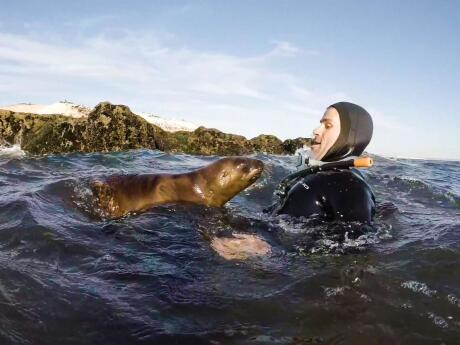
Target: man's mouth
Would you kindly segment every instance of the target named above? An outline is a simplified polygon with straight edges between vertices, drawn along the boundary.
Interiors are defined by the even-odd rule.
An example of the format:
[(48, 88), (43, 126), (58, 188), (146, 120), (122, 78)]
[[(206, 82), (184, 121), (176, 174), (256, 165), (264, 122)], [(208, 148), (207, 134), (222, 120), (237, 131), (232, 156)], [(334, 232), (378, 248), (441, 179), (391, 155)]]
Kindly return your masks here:
[(316, 145), (320, 145), (321, 143), (314, 140), (313, 141), (312, 140), (310, 144), (311, 146)]

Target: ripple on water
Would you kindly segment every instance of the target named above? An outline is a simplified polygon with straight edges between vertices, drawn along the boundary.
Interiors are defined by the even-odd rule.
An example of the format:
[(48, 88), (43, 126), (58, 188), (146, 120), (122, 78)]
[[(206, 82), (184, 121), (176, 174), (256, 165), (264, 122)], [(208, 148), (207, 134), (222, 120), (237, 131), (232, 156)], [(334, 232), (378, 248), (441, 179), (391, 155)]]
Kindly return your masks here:
[[(452, 207), (452, 200), (456, 202), (459, 164), (446, 164), (447, 173), (436, 164), (427, 167), (417, 161), (404, 161), (375, 158), (375, 167), (366, 174), (375, 190), (378, 204), (377, 217), (372, 224), (327, 223), (317, 219), (294, 219), (287, 217), (269, 217), (260, 211), (270, 203), (275, 184), (293, 169), (293, 157), (257, 155), (266, 164), (266, 171), (258, 182), (221, 209), (189, 205), (165, 205), (143, 213), (112, 221), (101, 219), (95, 209), (88, 183), (91, 178), (118, 173), (176, 172), (193, 169), (218, 158), (165, 154), (158, 151), (139, 150), (120, 153), (51, 155), (44, 157), (0, 158), (0, 305), (0, 344), (108, 343), (112, 344), (163, 343), (337, 343), (367, 344), (372, 343), (455, 343), (459, 333), (460, 309), (457, 268), (459, 259), (458, 208)], [(235, 233), (254, 234), (269, 242), (273, 249), (268, 257), (242, 262), (228, 262), (212, 251), (208, 241), (214, 236), (230, 236)]]
[(293, 248), (300, 254), (342, 254), (360, 252), (364, 251), (370, 247), (393, 238), (391, 225), (381, 221), (376, 221), (371, 224), (365, 224), (357, 222), (329, 222), (313, 218), (307, 219), (302, 217), (295, 219), (285, 215), (268, 218), (268, 225), (271, 232), (277, 233), (280, 239), (284, 244)]

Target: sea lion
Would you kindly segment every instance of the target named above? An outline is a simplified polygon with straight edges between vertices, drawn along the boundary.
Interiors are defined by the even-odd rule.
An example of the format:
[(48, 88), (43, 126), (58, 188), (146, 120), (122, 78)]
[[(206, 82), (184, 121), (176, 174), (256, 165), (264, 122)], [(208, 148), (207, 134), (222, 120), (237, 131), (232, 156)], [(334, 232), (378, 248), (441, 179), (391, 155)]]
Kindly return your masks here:
[(262, 161), (255, 159), (243, 157), (226, 157), (218, 160), (206, 166), (190, 172), (178, 174), (113, 175), (103, 180), (94, 180), (90, 184), (98, 205), (104, 216), (112, 218), (122, 217), (130, 212), (142, 211), (157, 205), (166, 203), (189, 202), (208, 206), (219, 207), (223, 205), (237, 194), (255, 182), (261, 174), (264, 166)]

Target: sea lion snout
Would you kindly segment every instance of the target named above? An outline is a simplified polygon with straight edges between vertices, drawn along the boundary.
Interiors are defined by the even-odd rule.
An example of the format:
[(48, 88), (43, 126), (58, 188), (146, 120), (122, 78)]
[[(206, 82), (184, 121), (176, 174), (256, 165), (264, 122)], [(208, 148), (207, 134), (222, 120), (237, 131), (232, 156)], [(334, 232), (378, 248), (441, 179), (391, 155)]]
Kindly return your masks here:
[(240, 174), (242, 179), (247, 181), (254, 182), (261, 174), (263, 172), (264, 166), (263, 162), (257, 159), (238, 157), (235, 162), (238, 170)]
[(251, 175), (250, 178), (255, 180), (256, 179), (262, 174), (264, 167), (264, 163), (260, 160), (255, 159), (251, 159), (249, 176), (250, 175)]
[(259, 173), (260, 172), (261, 174), (264, 168), (264, 163), (260, 160), (255, 159), (254, 162), (255, 160), (254, 164), (256, 169), (258, 169)]
[(263, 171), (264, 165), (262, 161), (256, 159), (245, 157), (227, 157), (218, 160), (211, 165), (206, 167), (201, 170), (202, 173), (206, 172), (207, 182), (206, 189), (214, 191), (212, 199), (209, 204), (213, 206), (221, 206), (243, 190), (250, 186), (259, 178)]
[(256, 159), (249, 159), (249, 163), (252, 169), (254, 169), (260, 172), (262, 172), (264, 167), (264, 163), (260, 160)]

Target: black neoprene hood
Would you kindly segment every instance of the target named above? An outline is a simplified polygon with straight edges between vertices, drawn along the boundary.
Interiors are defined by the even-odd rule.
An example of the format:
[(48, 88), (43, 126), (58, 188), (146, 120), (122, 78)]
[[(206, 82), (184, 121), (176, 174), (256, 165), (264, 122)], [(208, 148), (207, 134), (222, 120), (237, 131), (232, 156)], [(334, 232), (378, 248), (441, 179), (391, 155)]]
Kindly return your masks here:
[(373, 131), (373, 123), (370, 114), (363, 108), (355, 104), (347, 102), (340, 102), (329, 106), (336, 109), (340, 117), (340, 131), (339, 136), (333, 145), (321, 160), (324, 161), (336, 161), (351, 156), (360, 156), (371, 140)]

